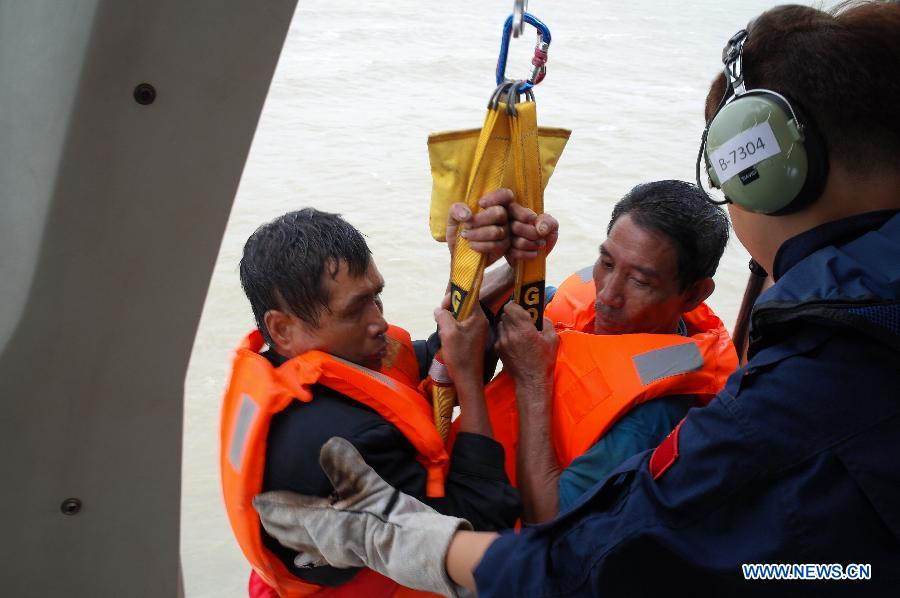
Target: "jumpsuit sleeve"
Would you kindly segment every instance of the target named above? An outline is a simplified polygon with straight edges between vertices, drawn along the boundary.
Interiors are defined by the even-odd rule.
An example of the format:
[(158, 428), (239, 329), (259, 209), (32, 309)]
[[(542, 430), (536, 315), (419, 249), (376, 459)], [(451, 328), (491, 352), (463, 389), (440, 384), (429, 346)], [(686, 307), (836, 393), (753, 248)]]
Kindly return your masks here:
[[(839, 590), (876, 595), (898, 580), (896, 517), (896, 467), (873, 447), (884, 447), (900, 425), (900, 408), (896, 401), (896, 369), (887, 367), (883, 347), (860, 338), (804, 331), (759, 354), (729, 378), (725, 388), (707, 407), (692, 410), (658, 448), (631, 457), (555, 521), (516, 533), (505, 533), (491, 545), (475, 571), (479, 596), (666, 595), (679, 588), (689, 588), (697, 595), (793, 594), (824, 595), (843, 583), (830, 580), (793, 582), (744, 580), (743, 565), (774, 563), (868, 563), (882, 575)], [(859, 392), (859, 380), (865, 380), (871, 392)]]

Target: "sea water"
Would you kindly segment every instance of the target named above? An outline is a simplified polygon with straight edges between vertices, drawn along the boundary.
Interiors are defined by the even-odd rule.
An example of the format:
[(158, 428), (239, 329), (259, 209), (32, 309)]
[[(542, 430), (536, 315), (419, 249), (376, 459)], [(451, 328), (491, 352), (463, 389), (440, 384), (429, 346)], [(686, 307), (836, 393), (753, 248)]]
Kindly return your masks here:
[[(214, 269), (186, 380), (181, 535), (181, 552), (187, 597), (245, 596), (249, 568), (232, 537), (222, 503), (218, 472), (218, 413), (234, 347), (254, 323), (238, 281), (238, 265), (243, 243), (256, 227), (288, 211), (308, 206), (340, 213), (365, 234), (386, 284), (383, 296), (386, 318), (421, 339), (434, 330), (432, 310), (440, 301), (449, 270), (447, 248), (431, 239), (427, 223), (431, 184), (425, 139), (431, 132), (480, 127), (492, 91), (502, 23), (513, 7), (510, 0), (351, 2), (300, 0), (264, 107)], [(560, 240), (546, 267), (549, 285), (595, 260), (613, 204), (636, 183), (669, 178), (693, 181), (708, 84), (721, 68), (721, 50), (728, 38), (758, 13), (776, 3), (769, 0), (530, 1), (528, 10), (546, 22), (552, 33), (546, 79), (535, 90), (540, 125), (572, 129), (572, 137), (545, 192), (545, 209), (560, 220)], [(748, 273), (748, 253), (732, 238), (720, 265), (710, 304), (732, 329)], [(506, 75), (521, 79), (530, 73), (535, 30), (527, 26), (525, 36), (512, 41)]]

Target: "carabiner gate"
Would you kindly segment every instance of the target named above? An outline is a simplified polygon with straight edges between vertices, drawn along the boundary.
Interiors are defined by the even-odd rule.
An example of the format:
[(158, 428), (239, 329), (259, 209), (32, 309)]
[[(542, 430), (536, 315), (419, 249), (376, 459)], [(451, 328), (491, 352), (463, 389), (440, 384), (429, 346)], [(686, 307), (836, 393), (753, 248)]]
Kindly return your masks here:
[[(541, 21), (526, 11), (522, 16), (523, 20), (537, 29), (538, 35), (538, 40), (536, 44), (532, 61), (533, 68), (531, 78), (523, 82), (518, 89), (518, 93), (523, 93), (531, 89), (543, 79), (546, 72), (547, 53), (551, 40), (551, 35), (548, 27)], [(505, 20), (496, 72), (496, 81), (498, 86), (506, 80), (505, 73), (509, 47), (510, 34), (512, 30), (514, 15), (511, 15)]]

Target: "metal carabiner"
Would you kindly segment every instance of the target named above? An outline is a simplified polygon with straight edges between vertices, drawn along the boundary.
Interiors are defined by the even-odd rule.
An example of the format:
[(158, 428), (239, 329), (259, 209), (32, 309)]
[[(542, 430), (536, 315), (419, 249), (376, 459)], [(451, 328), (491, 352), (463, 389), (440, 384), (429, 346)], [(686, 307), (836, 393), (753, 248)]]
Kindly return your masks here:
[(512, 31), (513, 38), (517, 38), (524, 32), (524, 23), (523, 16), (526, 11), (527, 13), (527, 0), (514, 0)]
[[(523, 15), (523, 20), (537, 29), (538, 37), (532, 61), (533, 69), (531, 78), (525, 81), (518, 90), (519, 94), (528, 91), (542, 80), (546, 71), (547, 52), (551, 41), (551, 35), (548, 27), (541, 21), (526, 11)], [(514, 14), (510, 16), (505, 20), (496, 71), (496, 82), (498, 86), (506, 80), (505, 73), (508, 55), (510, 35), (512, 28)]]

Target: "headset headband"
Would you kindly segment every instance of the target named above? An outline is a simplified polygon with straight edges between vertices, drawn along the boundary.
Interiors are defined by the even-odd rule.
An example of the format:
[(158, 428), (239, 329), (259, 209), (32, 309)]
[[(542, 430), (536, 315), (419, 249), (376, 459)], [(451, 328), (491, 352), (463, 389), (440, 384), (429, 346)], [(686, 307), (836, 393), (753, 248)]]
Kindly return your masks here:
[[(712, 118), (721, 110), (724, 104), (731, 95), (738, 97), (743, 95), (756, 93), (772, 95), (782, 100), (789, 111), (801, 135), (804, 131), (804, 126), (798, 117), (791, 102), (781, 94), (772, 90), (760, 88), (747, 90), (743, 70), (742, 60), (743, 48), (748, 38), (748, 33), (747, 29), (741, 29), (729, 39), (722, 51), (722, 58), (726, 83), (726, 91)], [(704, 146), (706, 137), (704, 135)]]
[(748, 33), (746, 29), (742, 29), (732, 36), (728, 41), (722, 52), (722, 59), (724, 66), (724, 72), (728, 88), (726, 90), (726, 97), (730, 95), (729, 90), (736, 95), (741, 95), (746, 92), (743, 73), (742, 62), (742, 57), (743, 47), (748, 37)]
[[(704, 190), (701, 180), (701, 164), (703, 160), (703, 155), (706, 145), (709, 128), (715, 117), (732, 95), (740, 95), (746, 93), (743, 75), (742, 60), (743, 46), (748, 36), (747, 29), (741, 29), (729, 39), (722, 51), (722, 59), (726, 84), (722, 98), (713, 112), (713, 117), (707, 122), (701, 137), (701, 141), (696, 163), (696, 184), (699, 189)], [(718, 201), (708, 194), (709, 201), (717, 205), (723, 205), (731, 202), (727, 198), (723, 201)]]

